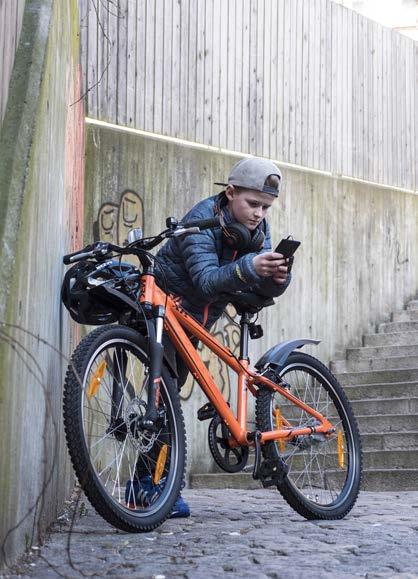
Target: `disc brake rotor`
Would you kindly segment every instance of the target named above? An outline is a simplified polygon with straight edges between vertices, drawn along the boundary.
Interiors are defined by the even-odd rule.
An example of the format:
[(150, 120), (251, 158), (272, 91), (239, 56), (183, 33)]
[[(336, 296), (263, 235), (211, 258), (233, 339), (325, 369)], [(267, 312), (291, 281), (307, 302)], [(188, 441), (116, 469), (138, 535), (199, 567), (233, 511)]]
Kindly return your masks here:
[(127, 428), (127, 432), (133, 446), (142, 453), (149, 453), (154, 444), (158, 433), (147, 430), (140, 429), (138, 425), (140, 420), (145, 414), (147, 407), (146, 402), (135, 397), (127, 406), (124, 412), (124, 420)]

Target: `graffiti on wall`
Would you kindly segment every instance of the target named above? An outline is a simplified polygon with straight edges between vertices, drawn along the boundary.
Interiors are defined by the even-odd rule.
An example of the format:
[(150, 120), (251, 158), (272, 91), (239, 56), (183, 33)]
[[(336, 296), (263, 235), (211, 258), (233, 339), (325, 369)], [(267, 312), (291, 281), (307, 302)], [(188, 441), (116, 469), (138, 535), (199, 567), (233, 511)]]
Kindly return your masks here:
[(93, 225), (93, 235), (94, 241), (102, 240), (114, 243), (121, 246), (126, 245), (128, 233), (132, 228), (143, 227), (144, 215), (142, 198), (136, 192), (129, 190), (124, 190), (121, 195), (119, 203), (109, 202), (103, 203), (100, 208), (96, 220)]
[[(131, 190), (126, 190), (121, 193), (119, 204), (109, 200), (102, 204), (98, 212), (97, 217), (93, 225), (93, 235), (94, 241), (103, 240), (122, 246), (126, 245), (128, 233), (132, 228), (143, 227), (144, 217), (143, 201), (137, 193)], [(230, 401), (231, 394), (230, 377), (227, 366), (207, 348), (199, 343), (198, 350), (202, 360), (208, 369), (226, 400)], [(231, 306), (228, 310), (229, 317), (223, 315), (216, 324), (212, 334), (234, 353), (238, 352), (240, 339), (239, 330), (235, 323), (231, 320), (236, 313)], [(195, 386), (193, 378), (189, 375), (188, 379), (182, 389), (180, 395), (183, 400), (188, 400), (192, 394)], [(138, 261), (133, 257), (135, 265)]]

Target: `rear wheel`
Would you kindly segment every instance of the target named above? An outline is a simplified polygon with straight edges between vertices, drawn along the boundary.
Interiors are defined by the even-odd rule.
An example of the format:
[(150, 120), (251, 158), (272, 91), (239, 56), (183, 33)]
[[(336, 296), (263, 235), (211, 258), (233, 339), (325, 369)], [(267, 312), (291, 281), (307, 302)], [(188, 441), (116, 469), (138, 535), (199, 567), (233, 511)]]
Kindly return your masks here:
[(186, 451), (184, 422), (178, 393), (167, 370), (163, 368), (158, 422), (156, 432), (140, 430), (139, 423), (147, 408), (147, 380), (149, 363), (146, 340), (133, 329), (121, 326), (104, 326), (97, 329), (83, 339), (75, 351), (68, 369), (64, 389), (64, 420), (67, 442), (74, 469), (85, 494), (97, 511), (111, 524), (120, 529), (130, 532), (148, 531), (158, 526), (170, 515), (183, 483)]
[[(291, 353), (280, 375), (289, 386), (291, 393), (329, 420), (335, 428), (335, 434), (330, 435), (314, 434), (294, 438), (285, 442), (284, 440), (267, 442), (263, 447), (264, 458), (283, 458), (288, 468), (288, 473), (283, 482), (278, 485), (278, 489), (290, 506), (307, 519), (339, 519), (344, 517), (354, 505), (360, 489), (362, 466), (362, 457), (360, 436), (355, 418), (348, 400), (342, 388), (334, 376), (321, 362), (304, 353)], [(282, 395), (263, 387), (260, 391), (257, 400), (256, 412), (257, 428), (262, 431), (269, 431), (278, 428), (292, 428), (306, 426), (315, 427), (319, 422), (305, 411), (290, 402)]]

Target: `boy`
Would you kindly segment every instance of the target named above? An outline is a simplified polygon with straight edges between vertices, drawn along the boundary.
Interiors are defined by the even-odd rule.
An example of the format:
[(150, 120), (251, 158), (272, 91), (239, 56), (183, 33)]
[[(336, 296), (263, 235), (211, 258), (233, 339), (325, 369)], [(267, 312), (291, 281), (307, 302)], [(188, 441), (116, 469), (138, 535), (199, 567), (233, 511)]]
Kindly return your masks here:
[[(215, 183), (227, 187), (221, 193), (199, 202), (184, 216), (183, 223), (219, 216), (221, 227), (170, 239), (160, 250), (157, 255), (159, 263), (163, 266), (164, 278), (160, 267), (155, 268), (157, 283), (167, 292), (179, 297), (183, 308), (209, 329), (221, 315), (229, 301), (230, 295), (237, 291), (254, 292), (269, 297), (277, 297), (285, 291), (290, 281), (287, 263), (281, 254), (272, 252), (269, 227), (266, 220), (266, 214), (278, 196), (281, 185), (281, 173), (277, 166), (269, 160), (258, 158), (245, 158), (234, 165), (229, 175), (227, 184)], [(178, 376), (177, 385), (180, 390), (188, 375), (188, 369), (166, 338), (164, 342), (165, 349)], [(187, 504), (180, 495), (171, 517), (186, 517), (191, 515)], [(138, 481), (148, 492), (153, 492), (149, 477), (145, 476)]]

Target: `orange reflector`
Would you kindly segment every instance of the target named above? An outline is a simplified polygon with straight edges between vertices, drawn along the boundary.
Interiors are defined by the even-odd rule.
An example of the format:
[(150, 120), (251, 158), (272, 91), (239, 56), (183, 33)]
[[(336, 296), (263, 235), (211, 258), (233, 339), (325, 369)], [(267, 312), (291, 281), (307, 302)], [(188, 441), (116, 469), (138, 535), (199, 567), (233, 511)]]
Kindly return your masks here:
[(160, 482), (166, 463), (168, 451), (168, 444), (163, 444), (161, 448), (158, 456), (154, 473), (153, 478), (153, 484), (156, 485)]
[[(283, 418), (279, 407), (277, 405), (274, 411), (273, 411), (275, 419), (275, 426), (277, 430), (281, 430), (283, 427)], [(284, 440), (279, 438), (278, 443), (279, 449), (281, 453), (284, 453), (286, 444)]]
[(345, 458), (344, 447), (343, 434), (341, 430), (339, 430), (337, 434), (337, 441), (338, 459), (338, 463), (340, 468), (343, 469), (345, 468)]
[(87, 389), (86, 395), (89, 400), (96, 394), (100, 386), (100, 384), (107, 367), (107, 363), (103, 360), (99, 365), (91, 380)]

